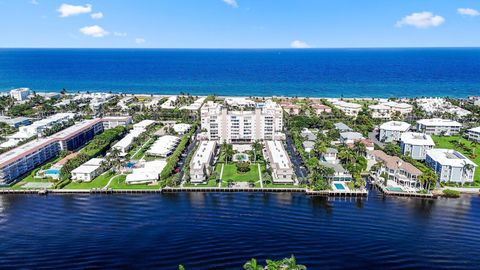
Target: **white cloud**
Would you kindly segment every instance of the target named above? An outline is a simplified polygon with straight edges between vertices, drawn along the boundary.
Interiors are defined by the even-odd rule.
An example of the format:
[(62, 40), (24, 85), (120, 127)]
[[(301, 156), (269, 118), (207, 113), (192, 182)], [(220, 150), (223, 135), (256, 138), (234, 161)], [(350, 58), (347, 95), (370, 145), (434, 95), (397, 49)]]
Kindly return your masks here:
[(458, 14), (470, 16), (479, 16), (480, 14), (480, 12), (474, 9), (468, 8), (458, 8), (457, 11)]
[(92, 19), (102, 19), (104, 16), (102, 12), (98, 12), (96, 13), (92, 13), (91, 16)]
[(39, 5), (39, 2), (36, 0), (31, 0), (30, 3), (34, 5)]
[(113, 35), (119, 37), (126, 37), (127, 35), (127, 33), (121, 32), (114, 32)]
[(238, 8), (239, 6), (237, 2), (235, 1), (237, 0), (222, 0), (223, 2), (235, 8)]
[(109, 32), (108, 32), (101, 27), (97, 25), (92, 25), (94, 26), (87, 26), (80, 29), (78, 30), (85, 35), (98, 38), (101, 37), (103, 37), (109, 34)]
[(406, 16), (396, 23), (397, 28), (398, 27), (409, 26), (413, 26), (417, 28), (424, 28), (435, 27), (439, 26), (445, 22), (445, 20), (442, 16), (436, 15), (430, 12), (426, 12), (413, 13), (410, 15)]
[(92, 6), (89, 4), (83, 5), (85, 6), (79, 5), (78, 6), (67, 4), (63, 4), (56, 10), (60, 13), (60, 17), (66, 17), (78, 15), (92, 12)]
[(143, 38), (136, 38), (135, 41), (136, 44), (142, 44), (146, 43), (146, 40)]
[(311, 46), (305, 42), (303, 41), (297, 40), (293, 40), (295, 41), (292, 41), (290, 45), (292, 49), (293, 48), (311, 48)]

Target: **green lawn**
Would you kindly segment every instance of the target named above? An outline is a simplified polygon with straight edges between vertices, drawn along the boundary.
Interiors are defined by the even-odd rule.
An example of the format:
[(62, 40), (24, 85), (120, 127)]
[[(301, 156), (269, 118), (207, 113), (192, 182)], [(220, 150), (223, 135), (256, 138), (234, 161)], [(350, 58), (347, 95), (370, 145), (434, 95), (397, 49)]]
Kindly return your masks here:
[(155, 139), (151, 138), (150, 138), (144, 146), (142, 145), (144, 147), (141, 147), (140, 152), (139, 150), (137, 154), (134, 153), (140, 148), (138, 148), (134, 150), (129, 153), (131, 155), (135, 154), (136, 155), (132, 156), (131, 157), (132, 160), (136, 160), (140, 159), (155, 141)]
[(235, 182), (247, 182), (252, 180), (255, 181), (259, 181), (259, 175), (258, 168), (257, 164), (251, 164), (250, 167), (250, 171), (249, 171), (245, 173), (237, 173), (237, 169), (235, 164), (231, 163), (227, 164), (225, 164), (225, 165), (222, 178), (222, 182), (226, 182), (230, 179), (234, 181)]
[(475, 173), (474, 180), (477, 186), (480, 186), (480, 146), (477, 146), (474, 152), (477, 158), (473, 159), (462, 149), (458, 148), (449, 141), (453, 141), (451, 140), (457, 141), (461, 143), (463, 143), (467, 146), (473, 148), (471, 141), (465, 139), (460, 136), (432, 136), (433, 139), (436, 145), (436, 148), (442, 148), (453, 149), (458, 151), (464, 154), (468, 158), (472, 159), (472, 161), (478, 165), (479, 165), (476, 169)]
[(108, 172), (106, 173), (101, 175), (96, 178), (90, 182), (84, 182), (80, 183), (74, 182), (73, 181), (63, 188), (64, 189), (84, 189), (101, 188), (105, 187), (110, 179), (114, 176), (114, 172)]
[(116, 177), (111, 183), (108, 188), (117, 189), (160, 189), (160, 185), (148, 185), (144, 184), (134, 185), (130, 185), (125, 183), (126, 175), (122, 175), (117, 177)]

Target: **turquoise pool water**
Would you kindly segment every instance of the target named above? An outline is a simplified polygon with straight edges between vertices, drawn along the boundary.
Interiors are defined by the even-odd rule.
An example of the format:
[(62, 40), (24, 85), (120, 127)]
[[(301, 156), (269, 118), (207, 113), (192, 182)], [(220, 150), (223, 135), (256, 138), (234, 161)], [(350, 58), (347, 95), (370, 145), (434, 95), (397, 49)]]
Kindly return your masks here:
[(343, 184), (339, 183), (334, 183), (335, 188), (338, 190), (345, 190), (345, 188)]
[(402, 188), (398, 187), (387, 187), (386, 189), (389, 191), (399, 192), (403, 192), (404, 190)]
[(49, 169), (45, 171), (45, 174), (51, 175), (54, 174), (59, 174), (60, 172), (60, 170), (58, 169)]

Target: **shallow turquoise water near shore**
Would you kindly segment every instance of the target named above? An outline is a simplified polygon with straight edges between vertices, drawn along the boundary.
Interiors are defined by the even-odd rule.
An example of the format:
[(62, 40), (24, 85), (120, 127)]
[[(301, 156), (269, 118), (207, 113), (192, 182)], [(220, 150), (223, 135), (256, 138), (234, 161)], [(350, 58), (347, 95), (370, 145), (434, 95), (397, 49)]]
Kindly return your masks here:
[(196, 95), (216, 94), (221, 95), (255, 95), (270, 96), (275, 95), (321, 97), (392, 97), (447, 96), (461, 97), (480, 94), (480, 49), (469, 49), (438, 49), (334, 49), (284, 50), (280, 49), (262, 50), (209, 50), (145, 49), (141, 50), (123, 49), (0, 49), (0, 91), (18, 87), (28, 87), (37, 91), (60, 91), (63, 87), (72, 92), (81, 91), (108, 91), (130, 93), (171, 94), (186, 92)]
[(266, 258), (278, 259), (295, 254), (299, 262), (313, 269), (478, 269), (480, 240), (478, 229), (480, 225), (480, 196), (464, 196), (459, 199), (426, 200), (422, 199), (386, 197), (372, 190), (368, 197), (363, 199), (345, 198), (330, 199), (287, 193), (266, 194), (260, 193), (189, 193), (154, 195), (0, 195), (0, 269), (66, 268), (79, 269), (102, 267), (109, 269), (127, 268), (148, 269), (176, 269), (178, 264), (184, 264), (189, 269), (240, 269), (246, 260), (256, 257), (263, 263)]

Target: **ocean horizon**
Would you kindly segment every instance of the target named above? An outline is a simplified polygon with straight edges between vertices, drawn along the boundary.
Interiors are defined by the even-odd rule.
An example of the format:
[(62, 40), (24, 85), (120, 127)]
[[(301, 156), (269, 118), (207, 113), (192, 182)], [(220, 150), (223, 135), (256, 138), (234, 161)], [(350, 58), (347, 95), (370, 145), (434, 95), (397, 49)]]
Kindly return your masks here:
[(356, 48), (292, 49), (68, 49), (29, 48), (0, 48), (0, 92), (20, 87), (28, 87), (37, 92), (58, 92), (65, 88), (69, 92), (83, 91), (140, 94), (178, 94), (182, 92), (194, 95), (251, 96), (355, 97), (373, 97), (378, 98), (435, 96), (463, 97), (480, 94), (480, 48)]

